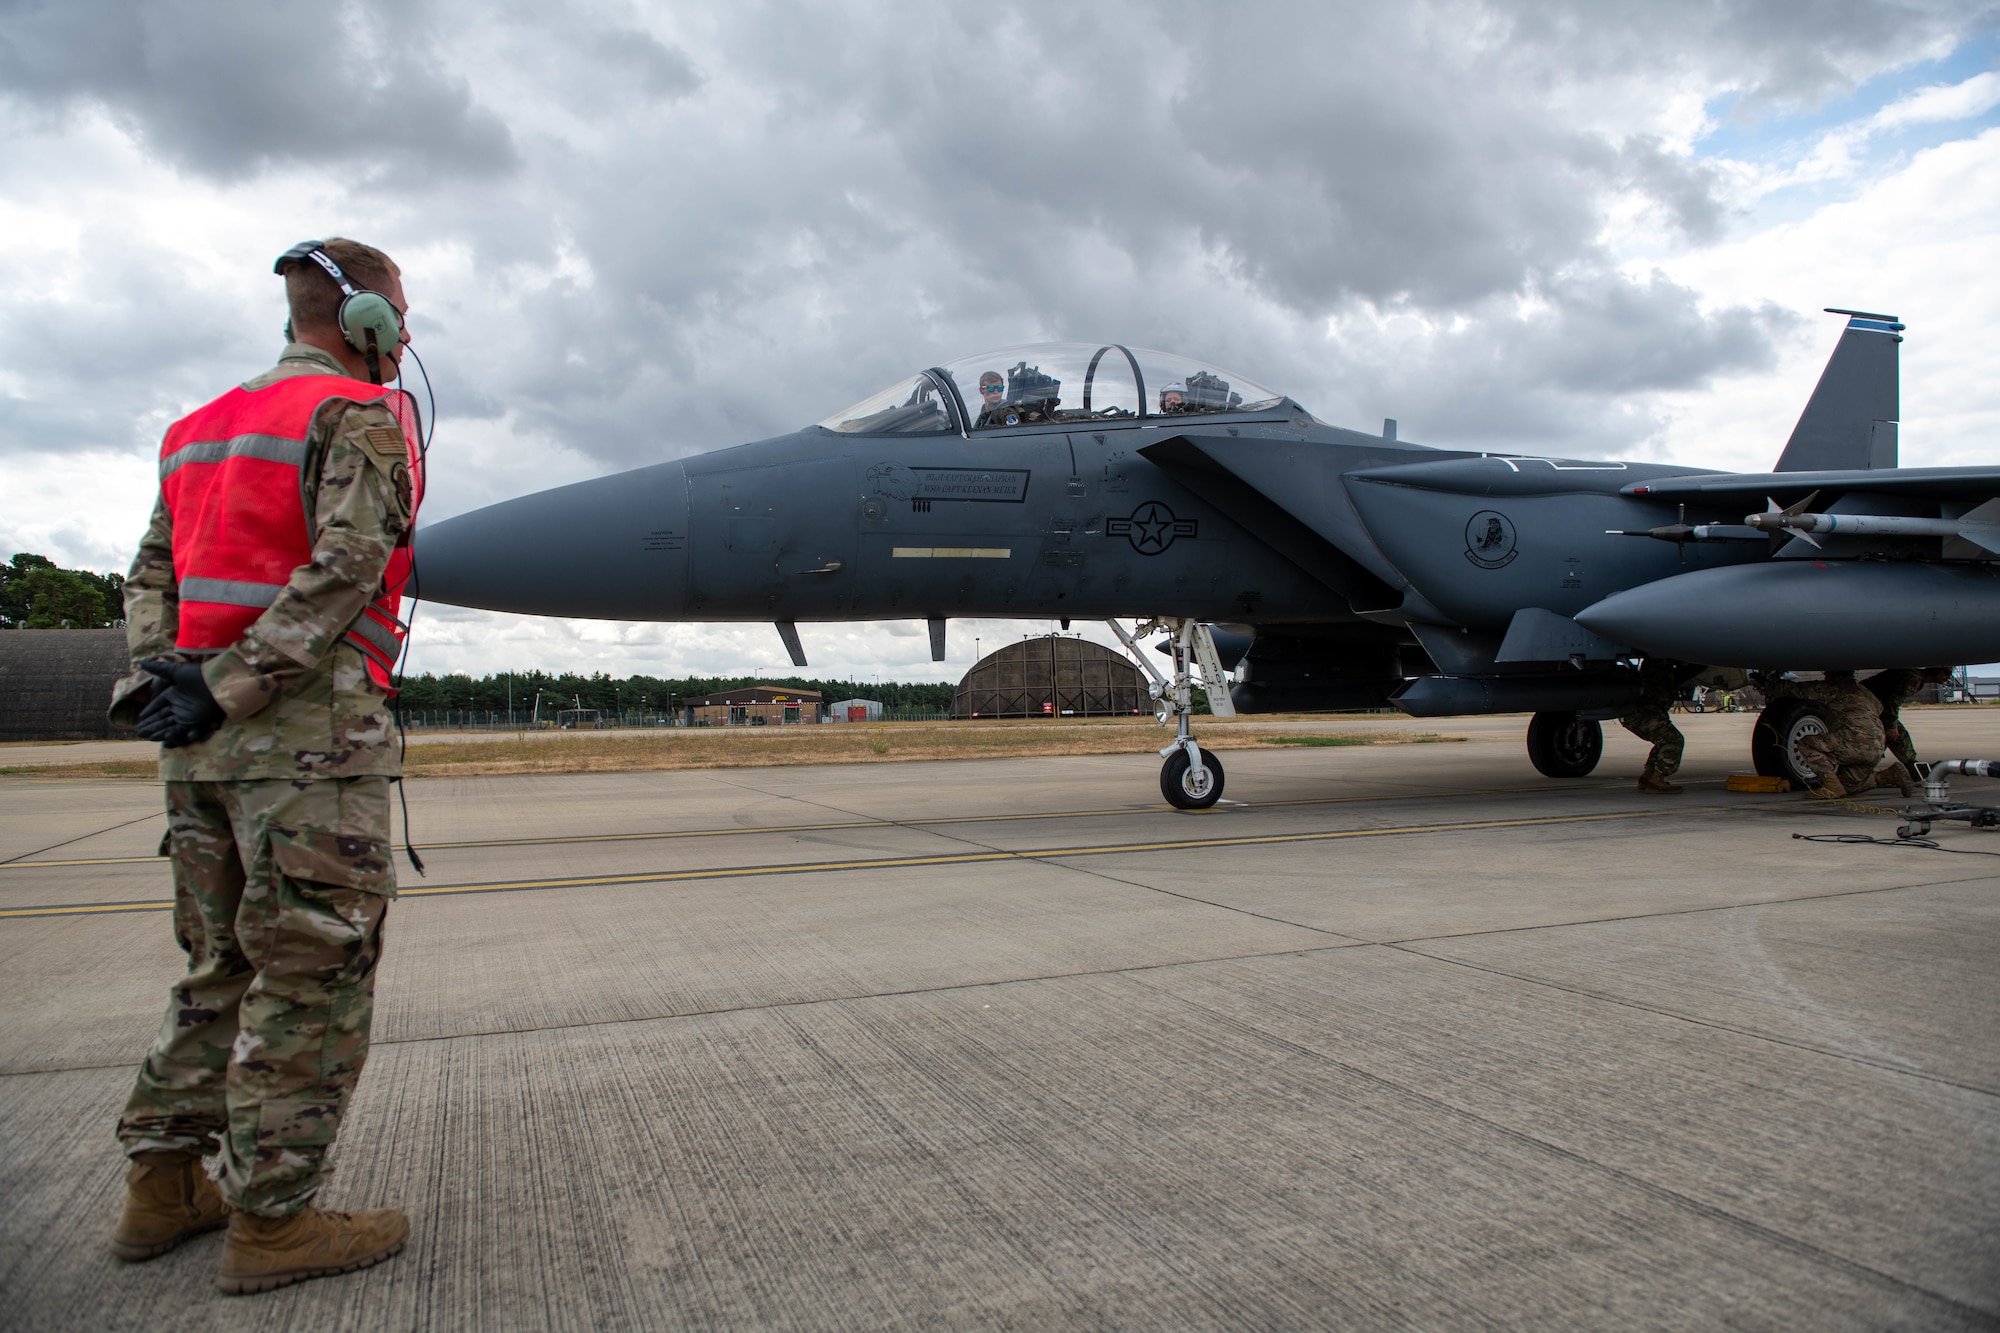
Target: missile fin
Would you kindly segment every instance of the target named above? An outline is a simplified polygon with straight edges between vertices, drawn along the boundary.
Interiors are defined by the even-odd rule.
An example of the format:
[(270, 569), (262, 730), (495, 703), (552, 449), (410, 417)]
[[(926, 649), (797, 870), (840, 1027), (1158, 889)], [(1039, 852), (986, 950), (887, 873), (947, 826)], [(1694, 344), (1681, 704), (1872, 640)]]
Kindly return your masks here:
[(1959, 517), (1958, 521), (1963, 525), (1959, 530), (1959, 537), (1990, 552), (2000, 553), (2000, 499), (1987, 501)]

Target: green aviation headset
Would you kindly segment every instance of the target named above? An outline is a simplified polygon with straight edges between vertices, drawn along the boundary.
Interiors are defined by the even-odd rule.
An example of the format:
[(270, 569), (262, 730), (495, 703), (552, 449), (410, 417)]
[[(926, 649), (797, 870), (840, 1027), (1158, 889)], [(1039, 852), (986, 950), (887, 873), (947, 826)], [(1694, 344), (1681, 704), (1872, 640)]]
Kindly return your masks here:
[[(291, 263), (308, 259), (317, 263), (338, 285), (344, 295), (337, 314), (337, 321), (349, 346), (366, 357), (372, 384), (382, 384), (378, 358), (383, 348), (400, 345), (403, 329), (402, 316), (387, 297), (374, 291), (355, 287), (337, 264), (322, 250), (323, 241), (300, 242), (279, 257), (274, 266), (274, 273), (283, 275)], [(289, 321), (286, 327), (288, 341), (293, 336)]]

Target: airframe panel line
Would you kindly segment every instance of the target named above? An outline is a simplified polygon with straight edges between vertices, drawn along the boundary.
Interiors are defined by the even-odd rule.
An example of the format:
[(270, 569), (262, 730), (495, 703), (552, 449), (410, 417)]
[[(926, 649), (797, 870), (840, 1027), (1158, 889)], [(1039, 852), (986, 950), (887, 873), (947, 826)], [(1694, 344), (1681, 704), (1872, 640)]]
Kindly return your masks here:
[[(425, 843), (423, 851), (644, 841), (879, 828), (919, 828), (928, 826), (1151, 814), (1204, 814), (1209, 812), (1182, 812), (1164, 804), (1093, 810), (1026, 813), (899, 820), (864, 820), (816, 824), (667, 831)], [(1518, 788), (1470, 789), (1458, 791), (1230, 803), (1233, 809), (1246, 810), (1404, 800), (1424, 800), (1485, 795), (1540, 794), (1553, 791), (1578, 790), (1604, 784), (1575, 783), (1524, 791)], [(165, 857), (150, 856), (0, 862), (0, 870), (133, 864), (166, 861)]]
[[(461, 894), (514, 892), (649, 883), (658, 883), (1019, 861), (1049, 861), (1075, 857), (1318, 842), (1334, 840), (1586, 823), (1736, 810), (1737, 806), (1687, 806), (1665, 809), (1287, 834), (1257, 835), (1013, 851), (987, 851), (898, 858), (879, 858), (810, 863), (647, 872), (618, 875), (400, 888), (398, 898)], [(74, 916), (172, 909), (171, 900), (98, 904), (60, 904), (0, 910), (0, 918)]]

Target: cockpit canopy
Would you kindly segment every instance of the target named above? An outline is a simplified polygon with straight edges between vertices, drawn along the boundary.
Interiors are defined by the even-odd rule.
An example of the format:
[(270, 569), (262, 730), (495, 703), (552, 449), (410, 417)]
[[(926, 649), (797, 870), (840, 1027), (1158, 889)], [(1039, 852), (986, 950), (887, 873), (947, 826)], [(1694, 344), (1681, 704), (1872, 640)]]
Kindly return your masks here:
[(1279, 405), (1284, 396), (1238, 375), (1179, 355), (1149, 349), (1084, 343), (1044, 343), (1003, 348), (918, 373), (818, 423), (830, 431), (863, 435), (952, 433), (1048, 423), (1127, 422), (1141, 418), (1263, 411)]

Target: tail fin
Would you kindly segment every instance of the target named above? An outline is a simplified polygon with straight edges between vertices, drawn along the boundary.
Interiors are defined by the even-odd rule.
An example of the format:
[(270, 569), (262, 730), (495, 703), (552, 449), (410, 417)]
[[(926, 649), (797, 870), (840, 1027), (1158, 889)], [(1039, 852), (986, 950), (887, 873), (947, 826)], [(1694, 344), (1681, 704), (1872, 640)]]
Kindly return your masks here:
[(1899, 346), (1904, 325), (1891, 316), (1828, 308), (1828, 312), (1851, 317), (1774, 470), (1778, 472), (1891, 468), (1898, 466), (1897, 429), (1899, 414)]

